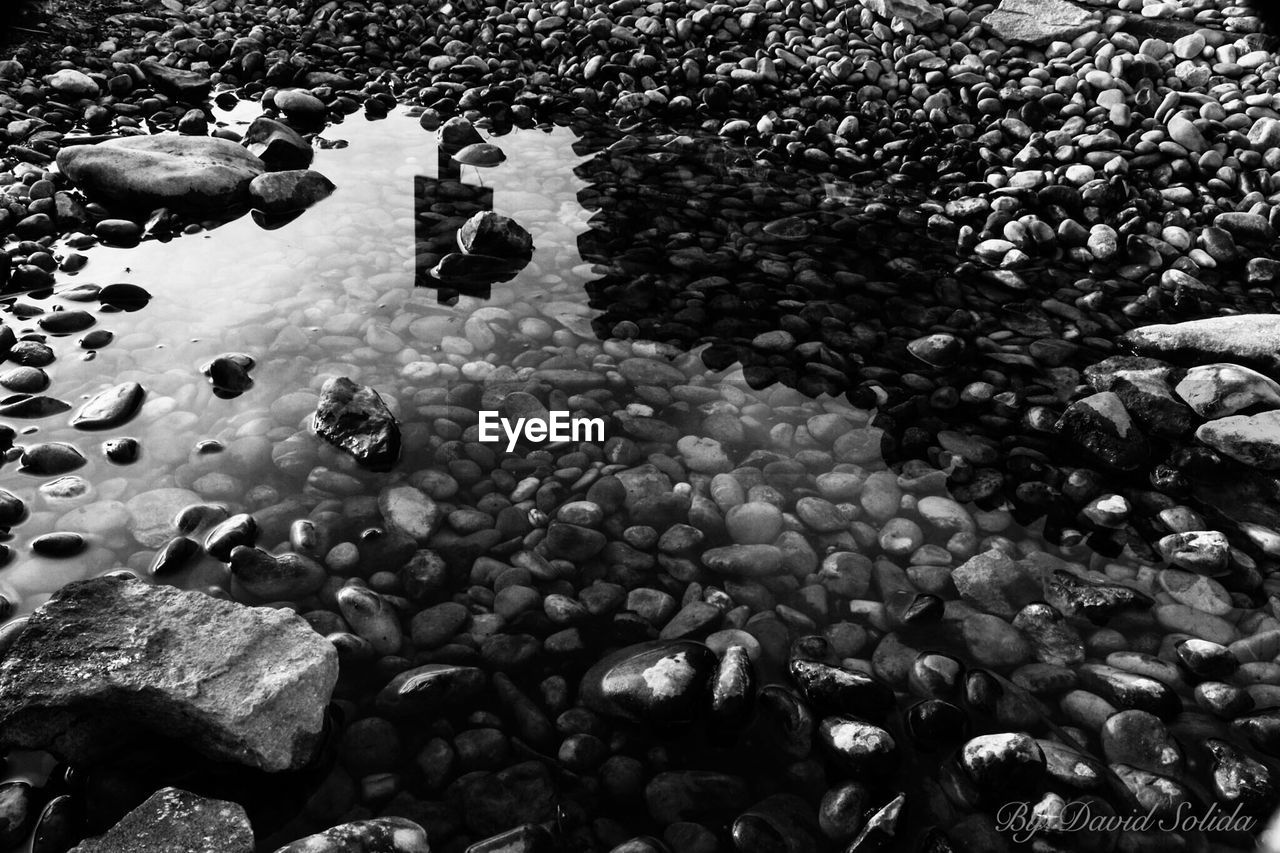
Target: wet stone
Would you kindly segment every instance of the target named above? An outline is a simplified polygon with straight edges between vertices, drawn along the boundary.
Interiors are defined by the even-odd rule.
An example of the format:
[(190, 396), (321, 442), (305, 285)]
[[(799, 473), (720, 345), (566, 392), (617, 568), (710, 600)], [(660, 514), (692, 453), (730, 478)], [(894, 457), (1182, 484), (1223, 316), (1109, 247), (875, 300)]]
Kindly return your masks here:
[[(207, 756), (269, 770), (293, 769), (310, 761), (318, 744), (326, 705), (338, 674), (334, 650), (295, 614), (244, 606), (192, 592), (105, 576), (66, 585), (32, 617), (0, 665), (0, 729), (7, 744), (52, 749), (71, 761), (97, 761), (158, 736), (179, 739)], [(201, 682), (198, 694), (189, 690), (190, 678)], [(95, 714), (86, 716), (82, 708), (92, 705)]]
[(39, 476), (56, 476), (76, 470), (86, 464), (86, 460), (75, 446), (62, 442), (47, 442), (29, 446), (23, 450), (21, 458), (23, 470)]
[(388, 716), (405, 717), (446, 713), (452, 709), (462, 708), (484, 690), (487, 680), (484, 671), (474, 667), (445, 664), (429, 664), (400, 673), (387, 684), (377, 696), (377, 708)]
[(963, 744), (959, 757), (960, 767), (982, 791), (992, 793), (1015, 792), (1036, 784), (1044, 774), (1046, 766), (1045, 756), (1036, 740), (1023, 733), (1000, 733), (976, 737)]
[(71, 420), (71, 425), (76, 428), (86, 430), (110, 429), (122, 425), (132, 419), (142, 404), (145, 394), (144, 389), (136, 382), (124, 382), (100, 392), (81, 407)]
[(585, 705), (600, 713), (625, 719), (682, 722), (700, 717), (707, 709), (707, 687), (717, 667), (715, 656), (706, 645), (688, 640), (647, 642), (621, 649), (608, 655), (595, 664), (583, 677), (579, 692)]

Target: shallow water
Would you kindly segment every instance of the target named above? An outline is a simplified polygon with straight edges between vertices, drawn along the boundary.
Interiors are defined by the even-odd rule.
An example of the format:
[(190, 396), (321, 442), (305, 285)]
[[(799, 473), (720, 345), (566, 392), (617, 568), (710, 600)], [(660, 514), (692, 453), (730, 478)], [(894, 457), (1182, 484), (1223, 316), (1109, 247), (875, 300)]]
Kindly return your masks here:
[[(60, 276), (54, 295), (24, 294), (17, 305), (89, 307), (58, 295), (79, 284), (136, 283), (153, 296), (140, 311), (98, 313), (96, 326), (117, 336), (90, 359), (75, 345), (80, 334), (49, 340), (57, 354), (49, 393), (74, 404), (119, 381), (138, 381), (148, 392), (142, 412), (120, 429), (90, 434), (67, 427), (67, 413), (34, 420), (16, 442), (68, 441), (89, 460), (70, 483), (0, 469), (0, 485), (26, 500), (32, 516), (13, 530), (14, 559), (0, 571), (0, 591), (28, 613), (63, 584), (125, 565), (144, 576), (183, 506), (203, 502), (256, 515), (263, 549), (286, 548), (290, 522), (309, 517), (326, 529), (324, 545), (376, 542), (378, 493), (393, 482), (438, 487), (440, 445), (469, 436), (477, 408), (494, 407), (502, 394), (536, 380), (553, 386), (550, 399), (575, 408), (608, 404), (609, 429), (667, 449), (721, 410), (737, 425), (721, 424), (739, 460), (758, 452), (813, 461), (803, 428), (816, 414), (837, 413), (859, 430), (885, 416), (911, 421), (914, 411), (882, 412), (867, 385), (885, 354), (882, 331), (913, 317), (930, 329), (950, 310), (937, 294), (956, 269), (955, 256), (926, 234), (919, 200), (885, 187), (845, 185), (769, 166), (716, 138), (591, 136), (569, 127), (518, 130), (493, 138), (508, 158), (495, 168), (454, 167), (410, 115), (375, 123), (356, 118), (328, 127), (313, 166), (338, 185), (334, 194), (291, 222), (266, 230), (247, 216), (202, 232), (129, 248), (94, 247), (81, 274)], [(391, 473), (367, 472), (307, 430), (321, 384), (337, 374), (374, 387), (398, 416), (404, 435), (403, 456)], [(1008, 512), (960, 498), (981, 528), (968, 544), (931, 529), (897, 557), (915, 567), (959, 565), (988, 534), (1018, 554), (1047, 550), (1109, 579), (1155, 585), (1138, 554), (1116, 548), (1105, 557), (1086, 544), (1060, 549), (1043, 535), (1043, 521), (1021, 526)], [(451, 246), (453, 228), (476, 208), (489, 207), (518, 221), (534, 238), (533, 260), (508, 281), (462, 285), (434, 280), (428, 271)], [(215, 394), (200, 367), (223, 352), (253, 358), (253, 388), (231, 399)], [(831, 312), (808, 320), (831, 345), (773, 348), (759, 339), (815, 305)], [(885, 629), (895, 572), (878, 569), (875, 592), (865, 588), (851, 617)], [(28, 543), (51, 530), (84, 533), (91, 547), (71, 560), (32, 556)], [(187, 588), (234, 588), (225, 564), (206, 557), (163, 581)], [(917, 466), (905, 474), (904, 508), (919, 495), (950, 493), (952, 471)], [(623, 374), (618, 364), (638, 356), (682, 374), (680, 395)], [(1049, 320), (1006, 299), (1010, 326), (998, 340), (1050, 334)], [(449, 452), (450, 469), (469, 490), (495, 467), (496, 456)], [(750, 774), (749, 758), (673, 738), (669, 748)], [(817, 632), (846, 615), (791, 608), (784, 614), (794, 635)], [(139, 439), (142, 457), (128, 466), (107, 462), (98, 445), (122, 434)], [(894, 784), (911, 785), (936, 775), (936, 755), (907, 759)], [(562, 446), (540, 457), (524, 447), (525, 460), (502, 460), (514, 479), (573, 450)], [(963, 655), (956, 631), (911, 634), (918, 647)], [(775, 578), (739, 591), (792, 602), (796, 578)], [(841, 470), (877, 471), (888, 462), (870, 429), (865, 455)], [(1070, 382), (1032, 367), (1023, 370), (1045, 395), (1067, 394)], [(993, 362), (958, 366), (954, 385), (982, 381)], [(582, 481), (585, 456), (553, 474), (567, 487)], [(258, 109), (249, 103), (220, 117), (234, 128), (248, 124)], [(908, 808), (921, 825), (946, 815), (922, 799)], [(933, 412), (943, 427), (963, 424), (968, 410), (961, 406)], [(835, 538), (811, 535), (819, 560)], [(474, 505), (482, 491), (464, 491), (452, 504)], [(1026, 365), (994, 360), (1012, 375)]]

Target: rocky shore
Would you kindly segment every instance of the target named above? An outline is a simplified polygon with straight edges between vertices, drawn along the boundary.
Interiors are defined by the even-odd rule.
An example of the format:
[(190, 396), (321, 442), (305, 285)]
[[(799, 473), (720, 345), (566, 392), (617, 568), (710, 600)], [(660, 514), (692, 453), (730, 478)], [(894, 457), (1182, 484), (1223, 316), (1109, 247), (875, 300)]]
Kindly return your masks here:
[[(12, 532), (0, 583), (0, 729), (10, 780), (0, 784), (0, 850), (105, 851), (788, 853), (888, 850), (1250, 850), (1277, 803), (1280, 766), (1280, 342), (1276, 332), (1280, 69), (1249, 8), (1212, 2), (929, 4), (925, 0), (425, 3), (90, 2), (23, 19), (0, 66), (0, 287), (3, 291), (0, 519)], [(221, 353), (189, 377), (133, 357), (99, 322), (153, 308), (140, 285), (90, 283), (103, 248), (166, 242), (172, 252), (248, 212), (264, 230), (333, 215), (335, 243), (352, 217), (380, 226), (381, 208), (337, 214), (345, 188), (311, 162), (344, 123), (411, 120), (463, 166), (497, 167), (512, 129), (567, 124), (582, 140), (585, 295), (551, 262), (544, 229), (478, 211), (467, 197), (417, 211), (419, 242), (404, 262), (352, 243), (367, 265), (350, 277), (296, 251), (297, 291), (280, 298), (253, 351)], [(479, 440), (480, 412), (539, 418), (554, 410), (607, 421), (606, 440), (503, 447)], [(426, 307), (405, 294), (413, 272), (463, 267), (515, 285)], [(123, 368), (71, 393), (69, 363), (86, 355)], [(154, 483), (97, 475), (141, 461), (157, 465)], [(217, 438), (177, 445), (202, 417), (218, 424)], [(256, 115), (240, 130), (214, 112), (248, 103)], [(303, 379), (264, 401), (263, 382), (299, 371)], [(227, 418), (214, 401), (253, 406)]]

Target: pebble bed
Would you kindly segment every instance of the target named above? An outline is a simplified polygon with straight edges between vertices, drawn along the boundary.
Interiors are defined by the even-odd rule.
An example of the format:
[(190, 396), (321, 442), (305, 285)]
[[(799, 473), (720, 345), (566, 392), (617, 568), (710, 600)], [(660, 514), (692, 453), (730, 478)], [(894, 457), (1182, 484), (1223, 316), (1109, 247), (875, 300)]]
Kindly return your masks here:
[[(1, 522), (8, 526), (0, 649), (15, 643), (29, 614), (69, 581), (116, 570), (250, 604), (291, 608), (335, 644), (341, 661), (326, 749), (308, 773), (251, 782), (240, 795), (264, 851), (337, 824), (384, 816), (412, 820), (438, 851), (742, 851), (1251, 849), (1276, 803), (1280, 753), (1279, 484), (1280, 449), (1264, 428), (1280, 405), (1273, 350), (1162, 342), (1143, 326), (1276, 312), (1280, 73), (1249, 9), (1206, 2), (1107, 5), (1088, 30), (1038, 47), (1005, 43), (982, 23), (993, 6), (866, 2), (388, 4), (167, 2), (119, 8), (90, 43), (0, 61), (3, 317)], [(304, 127), (336, 194), (292, 222), (129, 217), (81, 198), (51, 162), (75, 136), (171, 131), (236, 131), (263, 111)], [(167, 784), (194, 784), (214, 771), (153, 756), (117, 767), (71, 768), (15, 752), (9, 769), (37, 768), (0, 786), (0, 848), (67, 851)], [(533, 237), (533, 259), (511, 280), (470, 295), (431, 280), (479, 186)], [(310, 422), (325, 382), (338, 375), (377, 389), (401, 424), (402, 453), (390, 472), (371, 472), (316, 436)], [(528, 417), (551, 409), (607, 419), (607, 440), (505, 449), (477, 440), (481, 409)], [(461, 168), (459, 198), (424, 195), (420, 178), (438, 174), (435, 129), (462, 114), (507, 155), (496, 168)], [(146, 59), (209, 79), (216, 108), (198, 107)], [(1053, 821), (1078, 814), (1154, 820), (1064, 829)], [(1020, 802), (1039, 823), (1020, 835), (1007, 808)], [(1265, 342), (1265, 320), (1235, 340)]]

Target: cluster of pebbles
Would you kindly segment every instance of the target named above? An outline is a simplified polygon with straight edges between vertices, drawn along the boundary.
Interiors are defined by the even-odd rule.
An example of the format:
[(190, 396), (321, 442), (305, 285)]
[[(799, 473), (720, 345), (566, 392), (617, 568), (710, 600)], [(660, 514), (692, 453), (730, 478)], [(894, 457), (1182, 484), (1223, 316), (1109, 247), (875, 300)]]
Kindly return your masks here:
[[(1272, 576), (1280, 545), (1272, 422), (1280, 397), (1273, 366), (1196, 334), (1187, 343), (1166, 330), (1213, 315), (1256, 315), (1254, 337), (1276, 305), (1274, 177), (1280, 143), (1276, 64), (1244, 8), (1146, 3), (1097, 12), (1097, 26), (1037, 45), (1006, 42), (982, 24), (991, 5), (797, 2), (452, 5), (212, 2), (121, 11), (103, 42), (0, 61), (5, 198), (0, 279), (15, 290), (55, 287), (92, 273), (95, 241), (200, 229), (161, 210), (132, 220), (78, 194), (51, 164), (71, 137), (209, 131), (208, 98), (255, 100), (288, 123), (384, 118), (407, 102), (427, 129), (457, 113), (499, 132), (562, 118), (589, 134), (575, 202), (596, 215), (579, 245), (585, 267), (555, 276), (569, 252), (537, 255), (523, 275), (546, 286), (535, 300), (507, 290), (445, 310), (407, 297), (403, 277), (440, 261), (435, 243), (401, 261), (361, 242), (387, 222), (377, 209), (334, 241), (364, 266), (329, 270), (289, 257), (315, 283), (276, 303), (249, 353), (226, 353), (204, 365), (211, 391), (110, 345), (88, 310), (42, 308), (38, 291), (10, 304), (1, 419), (12, 421), (10, 458), (42, 481), (34, 506), (6, 492), (0, 512), (34, 553), (0, 572), (6, 602), (26, 612), (76, 576), (120, 568), (248, 604), (290, 607), (336, 646), (341, 662), (334, 739), (300, 814), (261, 835), (277, 846), (338, 823), (367, 822), (285, 850), (332, 851), (359, 842), (387, 851), (436, 850), (784, 851), (1015, 848), (1007, 807), (1024, 804), (1038, 850), (1247, 849), (1275, 803), (1280, 739), (1280, 631)], [(129, 802), (75, 773), (0, 787), (0, 846), (18, 844), (33, 827), (48, 853), (103, 831), (176, 772)], [(89, 455), (128, 462), (138, 450), (124, 435), (99, 450), (20, 436), (24, 419), (67, 418), (72, 394), (46, 395), (47, 367), (76, 341), (114, 373), (88, 391), (77, 426), (152, 432), (141, 447), (160, 467), (151, 485), (76, 477)], [(400, 456), (390, 473), (368, 471), (307, 427), (334, 375), (377, 390), (399, 422)], [(553, 409), (608, 420), (609, 440), (506, 450), (477, 440), (480, 410), (535, 417)], [(146, 295), (117, 286), (61, 289), (58, 299), (137, 309)], [(210, 442), (191, 452), (199, 399), (254, 404), (200, 427)], [(540, 249), (566, 237), (534, 217), (520, 217)], [(1153, 821), (1065, 827), (1078, 815)], [(21, 616), (0, 627), (5, 648), (21, 634)], [(607, 114), (630, 132), (589, 124)]]

